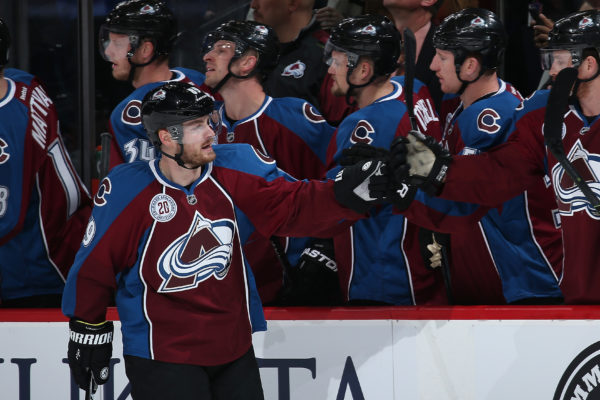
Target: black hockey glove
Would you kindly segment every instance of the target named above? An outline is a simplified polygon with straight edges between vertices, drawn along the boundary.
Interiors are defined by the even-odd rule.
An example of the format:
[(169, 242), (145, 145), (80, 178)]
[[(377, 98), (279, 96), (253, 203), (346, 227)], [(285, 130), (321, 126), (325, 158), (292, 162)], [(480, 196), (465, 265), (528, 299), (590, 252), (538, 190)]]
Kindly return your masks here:
[(383, 148), (373, 146), (363, 143), (357, 143), (350, 147), (343, 149), (340, 157), (339, 164), (344, 167), (347, 166), (351, 166), (359, 162), (370, 159), (387, 159), (389, 156), (389, 151)]
[(415, 185), (428, 194), (434, 196), (438, 194), (443, 185), (449, 165), (452, 159), (449, 153), (438, 143), (431, 137), (423, 134), (417, 131), (410, 131), (406, 138), (402, 137), (395, 139), (391, 146), (391, 152), (390, 163), (397, 181), (404, 182)]
[(342, 301), (337, 269), (337, 264), (334, 257), (334, 247), (332, 239), (313, 239), (303, 252), (296, 267), (292, 269), (294, 274), (291, 287), (284, 291), (281, 301), (281, 305), (288, 306), (328, 306), (339, 305)]
[(383, 197), (375, 198), (370, 196), (369, 189), (370, 179), (375, 175), (382, 174), (382, 168), (384, 165), (384, 161), (380, 159), (371, 159), (362, 161), (354, 165), (343, 168), (336, 175), (334, 186), (334, 192), (336, 200), (342, 205), (355, 211), (361, 214), (366, 213), (374, 204), (381, 204), (385, 201)]
[(91, 373), (97, 385), (102, 385), (108, 381), (110, 373), (109, 365), (112, 353), (113, 327), (113, 321), (108, 321), (98, 324), (91, 324), (72, 318), (69, 324), (70, 332), (70, 338), (68, 346), (68, 359), (71, 372), (75, 381), (81, 389), (88, 390)]
[(383, 198), (394, 206), (399, 211), (404, 211), (409, 207), (413, 200), (417, 190), (416, 186), (400, 182), (397, 181), (393, 172), (388, 168), (386, 164), (383, 168), (383, 173), (372, 177), (371, 178), (369, 186), (369, 193), (372, 198)]

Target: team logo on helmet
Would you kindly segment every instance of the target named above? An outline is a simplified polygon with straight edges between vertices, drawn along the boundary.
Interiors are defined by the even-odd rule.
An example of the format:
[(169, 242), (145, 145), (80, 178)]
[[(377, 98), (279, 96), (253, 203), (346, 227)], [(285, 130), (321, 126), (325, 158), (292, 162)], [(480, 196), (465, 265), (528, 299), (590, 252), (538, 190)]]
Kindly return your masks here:
[(281, 75), (282, 76), (291, 76), (297, 79), (302, 78), (306, 69), (306, 65), (302, 62), (299, 60), (285, 67)]
[(268, 35), (268, 30), (266, 26), (262, 25), (259, 25), (255, 26), (255, 31), (261, 35)]
[(370, 24), (359, 30), (359, 33), (362, 33), (374, 36), (376, 35), (376, 28), (371, 24)]
[(473, 26), (484, 27), (485, 25), (485, 20), (479, 16), (471, 20), (470, 25)]
[[(577, 212), (585, 210), (590, 217), (600, 221), (600, 216), (592, 207), (577, 185), (564, 170), (558, 162), (551, 171), (555, 192), (558, 199), (557, 203), (560, 214), (567, 215), (572, 215)], [(586, 150), (578, 139), (572, 147), (567, 157), (589, 186), (596, 196), (600, 196), (600, 155), (591, 153)]]
[(219, 280), (224, 279), (228, 272), (231, 261), (235, 228), (234, 222), (229, 219), (212, 220), (205, 218), (196, 211), (188, 232), (178, 238), (170, 244), (160, 256), (157, 264), (159, 273), (163, 280), (158, 292), (173, 292), (186, 290), (197, 287), (199, 283), (213, 276)]
[(143, 14), (153, 14), (157, 11), (150, 5), (145, 5), (140, 9), (140, 13)]
[(578, 25), (579, 25), (579, 28), (584, 28), (589, 27), (594, 25), (593, 20), (589, 17), (586, 16), (581, 19)]
[(152, 100), (164, 100), (166, 97), (166, 91), (162, 89), (153, 94), (152, 96)]

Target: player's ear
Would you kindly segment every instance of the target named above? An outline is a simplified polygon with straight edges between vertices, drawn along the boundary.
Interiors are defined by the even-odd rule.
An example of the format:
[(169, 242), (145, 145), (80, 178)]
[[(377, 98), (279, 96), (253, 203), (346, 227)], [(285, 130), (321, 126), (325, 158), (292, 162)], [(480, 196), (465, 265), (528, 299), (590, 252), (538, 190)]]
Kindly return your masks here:
[(142, 58), (144, 63), (150, 60), (154, 53), (154, 49), (155, 47), (152, 41), (144, 40), (139, 47), (139, 53)]
[[(600, 67), (599, 63), (597, 58), (591, 55), (589, 55), (582, 61), (581, 65), (580, 72), (584, 74), (583, 79), (586, 79), (591, 77), (596, 74), (596, 73)], [(582, 68), (583, 70), (582, 72), (581, 70)]]
[(159, 129), (157, 133), (158, 133), (159, 140), (164, 144), (170, 144), (174, 141), (173, 140), (169, 132), (165, 129)]
[(254, 52), (248, 52), (240, 58), (240, 75), (245, 76), (249, 74), (253, 70), (256, 68), (258, 61), (258, 55)]

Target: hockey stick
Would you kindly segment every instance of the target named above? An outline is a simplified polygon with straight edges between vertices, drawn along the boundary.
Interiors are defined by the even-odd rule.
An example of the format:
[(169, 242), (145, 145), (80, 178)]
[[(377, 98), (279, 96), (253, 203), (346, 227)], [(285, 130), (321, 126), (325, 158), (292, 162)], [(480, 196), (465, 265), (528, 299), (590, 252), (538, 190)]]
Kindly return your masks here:
[(107, 175), (109, 167), (110, 149), (110, 144), (112, 137), (109, 132), (103, 132), (100, 134), (101, 138), (101, 151), (99, 171), (99, 179), (101, 180)]
[(559, 72), (553, 84), (549, 95), (545, 114), (543, 132), (546, 145), (550, 151), (565, 171), (572, 179), (596, 212), (600, 212), (600, 201), (586, 182), (565, 155), (562, 139), (562, 133), (564, 117), (568, 107), (568, 102), (571, 90), (577, 78), (577, 68), (565, 68)]
[(85, 391), (85, 400), (94, 400), (95, 398), (95, 394), (98, 388), (98, 386), (93, 377), (93, 373), (90, 377), (90, 383), (89, 381), (88, 387)]
[[(404, 46), (405, 75), (404, 86), (404, 93), (407, 110), (411, 126), (411, 130), (420, 133), (416, 136), (422, 135), (419, 130), (414, 111), (413, 96), (416, 62), (416, 40), (414, 34), (410, 29), (406, 28), (403, 32)], [(450, 269), (447, 252), (445, 246), (441, 246), (440, 252), (441, 256), (441, 269), (447, 296), (449, 304), (453, 304), (453, 297), (451, 285)], [(432, 231), (432, 236), (435, 242), (435, 237), (436, 233)], [(449, 242), (450, 238), (447, 237), (443, 242)]]

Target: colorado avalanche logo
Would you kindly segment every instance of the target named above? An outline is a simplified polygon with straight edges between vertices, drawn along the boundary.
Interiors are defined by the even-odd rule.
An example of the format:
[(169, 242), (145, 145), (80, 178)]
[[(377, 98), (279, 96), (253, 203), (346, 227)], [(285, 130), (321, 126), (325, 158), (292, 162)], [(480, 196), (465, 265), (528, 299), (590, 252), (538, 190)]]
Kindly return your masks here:
[[(558, 163), (552, 167), (552, 178), (556, 195), (559, 201), (557, 202), (559, 207), (560, 213), (566, 215), (572, 215), (577, 212), (585, 210), (592, 219), (600, 220), (600, 216), (592, 207), (576, 184)], [(600, 155), (596, 154), (591, 154), (584, 148), (578, 139), (571, 149), (567, 157), (582, 177), (584, 181), (588, 184), (595, 195), (600, 197), (600, 183), (598, 177), (600, 174)]]
[(105, 177), (99, 186), (98, 190), (94, 199), (94, 205), (100, 207), (101, 207), (107, 204), (106, 196), (111, 193), (112, 184), (110, 179), (107, 177)]
[(375, 132), (375, 131), (371, 124), (365, 120), (360, 120), (357, 124), (353, 131), (350, 139), (351, 143), (355, 144), (356, 143), (360, 143), (371, 144), (374, 140), (369, 136)]
[(583, 28), (590, 27), (594, 25), (592, 19), (588, 17), (585, 17), (581, 19), (578, 25), (579, 25), (579, 28)]
[(220, 281), (227, 275), (231, 261), (235, 226), (233, 221), (229, 219), (222, 219), (214, 221), (205, 218), (196, 211), (193, 221), (187, 233), (178, 238), (166, 248), (160, 257), (157, 264), (159, 273), (163, 280), (158, 292), (173, 292), (186, 290), (197, 287), (199, 283), (213, 276)]
[(307, 119), (313, 123), (321, 123), (326, 122), (324, 118), (313, 106), (308, 103), (304, 103), (303, 106), (303, 113), (306, 119)]
[(10, 158), (10, 154), (5, 150), (8, 148), (8, 144), (2, 139), (0, 137), (0, 165), (5, 163)]
[(263, 35), (268, 35), (268, 29), (263, 25), (257, 25), (255, 28), (255, 30), (258, 34)]
[(143, 14), (153, 14), (156, 12), (154, 8), (150, 5), (146, 5), (140, 9), (140, 13)]
[(166, 91), (162, 89), (153, 94), (152, 96), (152, 100), (164, 100), (166, 96)]
[(374, 26), (370, 24), (359, 30), (358, 34), (359, 33), (362, 33), (374, 36), (376, 35), (376, 30)]
[(500, 130), (500, 126), (497, 122), (501, 117), (494, 109), (486, 108), (479, 113), (477, 120), (478, 129), (489, 134), (493, 134), (498, 132)]
[(132, 100), (127, 104), (123, 110), (121, 118), (122, 122), (129, 125), (137, 125), (141, 123), (141, 101), (137, 100)]
[(477, 17), (472, 20), (471, 19), (470, 25), (473, 26), (485, 26), (485, 22), (483, 18), (479, 17)]
[(298, 79), (304, 76), (304, 73), (306, 69), (306, 65), (298, 59), (296, 62), (289, 65), (285, 67), (281, 75), (282, 76), (291, 76), (297, 79)]

